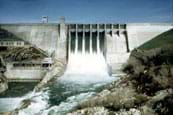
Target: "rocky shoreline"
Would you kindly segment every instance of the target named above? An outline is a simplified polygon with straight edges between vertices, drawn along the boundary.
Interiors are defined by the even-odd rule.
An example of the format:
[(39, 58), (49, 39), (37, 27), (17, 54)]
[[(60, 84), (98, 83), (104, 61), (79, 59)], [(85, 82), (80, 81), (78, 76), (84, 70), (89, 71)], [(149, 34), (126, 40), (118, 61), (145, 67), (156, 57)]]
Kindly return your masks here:
[(4, 92), (8, 89), (8, 83), (6, 78), (3, 73), (0, 73), (0, 94)]

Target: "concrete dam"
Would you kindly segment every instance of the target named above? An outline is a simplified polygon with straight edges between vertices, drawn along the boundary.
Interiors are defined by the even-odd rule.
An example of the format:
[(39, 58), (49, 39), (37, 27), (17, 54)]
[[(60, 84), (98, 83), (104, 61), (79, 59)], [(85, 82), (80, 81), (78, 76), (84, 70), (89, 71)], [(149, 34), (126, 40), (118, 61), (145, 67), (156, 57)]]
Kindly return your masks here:
[[(139, 23), (117, 24), (108, 24), (110, 23), (102, 24), (76, 24), (66, 23), (64, 19), (60, 19), (60, 23), (30, 23), (8, 24), (0, 24), (0, 29), (15, 36), (20, 39), (16, 40), (13, 40), (13, 37), (4, 37), (2, 32), (0, 31), (1, 36), (0, 37), (0, 47), (27, 47), (31, 46), (36, 48), (43, 52), (48, 56), (40, 61), (19, 62), (21, 61), (6, 62), (7, 68), (6, 76), (10, 80), (14, 80), (18, 79), (25, 80), (40, 80), (45, 74), (48, 68), (42, 65), (54, 63), (50, 59), (56, 59), (67, 65), (70, 58), (73, 54), (103, 54), (108, 69), (108, 73), (111, 75), (118, 74), (122, 66), (127, 60), (131, 51), (139, 46), (155, 37), (160, 34), (173, 28), (173, 24), (167, 23)], [(27, 65), (31, 63), (28, 67), (22, 67), (23, 65)], [(15, 66), (16, 64), (20, 65), (20, 63), (24, 64), (20, 66)], [(85, 61), (90, 61), (89, 58)]]

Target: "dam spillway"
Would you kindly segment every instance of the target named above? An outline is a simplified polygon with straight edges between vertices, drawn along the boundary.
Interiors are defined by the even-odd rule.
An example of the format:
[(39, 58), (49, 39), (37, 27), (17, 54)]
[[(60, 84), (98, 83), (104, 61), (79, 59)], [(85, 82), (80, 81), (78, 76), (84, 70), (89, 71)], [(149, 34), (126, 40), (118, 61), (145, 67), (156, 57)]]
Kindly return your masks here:
[[(100, 24), (69, 24), (68, 27), (68, 51), (77, 52), (77, 51), (82, 52), (90, 52), (88, 53), (97, 52), (105, 52), (106, 50), (106, 43), (105, 45), (106, 39), (106, 35), (111, 36), (116, 36), (117, 39), (121, 39), (122, 42), (119, 47), (122, 49), (123, 48), (126, 53), (127, 50), (127, 52), (129, 51), (127, 34), (126, 30), (126, 26), (124, 25), (123, 25), (119, 27), (119, 25), (114, 25), (108, 24), (110, 25)], [(121, 27), (121, 30), (118, 29)], [(116, 42), (115, 40), (114, 42)]]
[[(68, 61), (66, 73), (69, 74), (68, 78), (66, 79), (69, 79), (69, 77), (74, 75), (79, 76), (77, 79), (73, 78), (74, 79), (70, 81), (76, 81), (81, 80), (82, 77), (80, 76), (86, 76), (83, 78), (85, 78), (84, 82), (86, 82), (86, 80), (90, 80), (93, 78), (96, 79), (98, 75), (99, 77), (104, 76), (105, 78), (109, 76), (107, 72), (107, 67), (104, 54), (105, 46), (104, 42), (105, 40), (105, 31), (97, 31), (98, 28), (92, 29), (92, 25), (88, 25), (80, 24), (82, 25), (74, 24), (76, 25), (72, 24), (68, 26), (68, 36), (67, 34), (68, 40)], [(87, 28), (88, 30), (84, 29)], [(96, 80), (91, 80), (93, 81), (95, 81)]]

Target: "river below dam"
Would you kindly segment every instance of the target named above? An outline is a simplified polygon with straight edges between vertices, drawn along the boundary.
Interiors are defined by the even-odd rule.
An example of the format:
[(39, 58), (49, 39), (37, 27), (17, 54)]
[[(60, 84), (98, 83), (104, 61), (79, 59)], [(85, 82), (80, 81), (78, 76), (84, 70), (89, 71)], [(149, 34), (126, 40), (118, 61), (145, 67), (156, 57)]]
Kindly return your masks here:
[(86, 100), (90, 97), (94, 96), (98, 92), (102, 90), (104, 86), (113, 81), (117, 79), (116, 77), (111, 77), (108, 75), (107, 68), (104, 57), (102, 53), (91, 53), (86, 54), (78, 53), (71, 53), (68, 62), (67, 69), (64, 75), (58, 78), (49, 86), (43, 89), (43, 91), (35, 93), (34, 91), (31, 91), (27, 93), (26, 92), (21, 96), (11, 96), (10, 98), (10, 92), (9, 95), (5, 97), (0, 98), (0, 112), (3, 112), (12, 111), (17, 108), (20, 108), (21, 104), (20, 104), (22, 100), (24, 100), (29, 99), (31, 103), (30, 104), (30, 105), (23, 109), (20, 109), (18, 114), (21, 115), (63, 115), (73, 110), (80, 103)]

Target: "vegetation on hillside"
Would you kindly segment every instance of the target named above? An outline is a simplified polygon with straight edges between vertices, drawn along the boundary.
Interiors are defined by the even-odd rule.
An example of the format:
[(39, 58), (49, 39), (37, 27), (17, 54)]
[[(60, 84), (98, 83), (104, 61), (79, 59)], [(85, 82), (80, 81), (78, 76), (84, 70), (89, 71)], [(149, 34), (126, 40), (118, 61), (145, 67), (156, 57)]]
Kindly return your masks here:
[(138, 49), (144, 50), (148, 50), (156, 48), (161, 48), (168, 47), (173, 48), (173, 29), (170, 30), (165, 32), (152, 39), (149, 41), (138, 47)]

